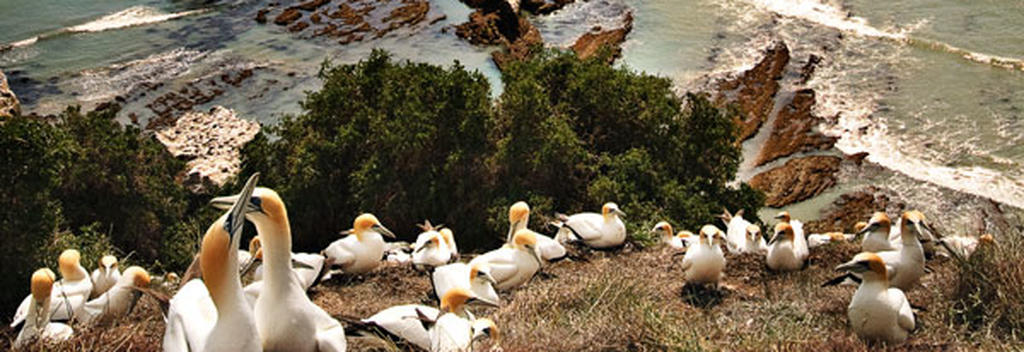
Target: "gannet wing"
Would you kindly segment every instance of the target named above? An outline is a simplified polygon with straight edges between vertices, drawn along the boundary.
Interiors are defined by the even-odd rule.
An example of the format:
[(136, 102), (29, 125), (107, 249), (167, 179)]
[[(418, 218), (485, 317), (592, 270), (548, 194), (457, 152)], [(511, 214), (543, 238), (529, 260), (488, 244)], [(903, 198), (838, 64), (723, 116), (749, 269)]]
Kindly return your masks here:
[(321, 308), (310, 302), (310, 306), (313, 308), (315, 321), (317, 328), (315, 337), (317, 344), (317, 350), (320, 352), (345, 352), (347, 348), (347, 344), (344, 329), (340, 323), (328, 314)]
[(166, 328), (163, 341), (164, 351), (199, 351), (205, 344), (206, 340), (216, 321), (217, 315), (216, 308), (203, 282), (198, 279), (193, 279), (184, 285), (170, 301)]
[(355, 262), (357, 256), (345, 246), (345, 242), (346, 238), (343, 238), (334, 242), (325, 249), (323, 254), (327, 257), (332, 259), (333, 265), (338, 266), (345, 267)]
[(915, 327), (916, 324), (914, 314), (912, 308), (903, 291), (896, 288), (889, 288), (889, 297), (893, 304), (899, 307), (897, 320), (900, 327), (907, 331), (912, 331)]
[(513, 263), (506, 262), (502, 261), (492, 261), (488, 263), (490, 270), (490, 275), (498, 282), (503, 282), (512, 278), (519, 272), (518, 266)]
[(22, 323), (27, 318), (28, 312), (32, 299), (32, 295), (27, 295), (23, 301), (19, 305), (12, 318), (12, 322), (10, 325), (12, 328), (17, 326)]
[(470, 285), (469, 280), (469, 266), (462, 263), (455, 263), (435, 268), (431, 278), (434, 288), (436, 297), (443, 297), (444, 293), (455, 287), (464, 287), (468, 289)]

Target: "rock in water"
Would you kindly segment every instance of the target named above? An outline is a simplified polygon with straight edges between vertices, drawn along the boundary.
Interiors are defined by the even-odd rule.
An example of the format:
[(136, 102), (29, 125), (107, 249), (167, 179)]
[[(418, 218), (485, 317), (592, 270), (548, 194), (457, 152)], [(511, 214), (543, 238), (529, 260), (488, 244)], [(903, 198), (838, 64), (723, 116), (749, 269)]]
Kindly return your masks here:
[(839, 170), (841, 158), (833, 156), (811, 156), (787, 161), (784, 165), (754, 176), (749, 182), (751, 187), (764, 191), (766, 196), (765, 205), (772, 207), (780, 207), (810, 198), (821, 193), (836, 184), (836, 174)]
[(832, 148), (838, 138), (826, 136), (817, 129), (818, 125), (822, 123), (823, 119), (813, 114), (812, 109), (816, 101), (814, 89), (803, 89), (796, 92), (789, 104), (780, 109), (773, 124), (771, 133), (759, 153), (756, 165), (761, 166), (780, 158), (792, 155), (799, 152), (809, 152), (819, 150), (826, 150)]
[(780, 88), (778, 81), (782, 76), (784, 70), (790, 59), (790, 51), (784, 42), (777, 42), (765, 50), (764, 57), (752, 68), (744, 72), (734, 79), (727, 80), (719, 83), (717, 88), (718, 94), (716, 101), (723, 103), (732, 102), (736, 103), (742, 112), (737, 123), (740, 127), (739, 141), (743, 141), (754, 136), (763, 123), (767, 120), (774, 106), (774, 98)]
[(592, 57), (598, 53), (601, 48), (608, 47), (613, 51), (608, 59), (610, 63), (621, 55), (621, 45), (625, 40), (627, 34), (632, 30), (633, 18), (631, 12), (627, 12), (624, 18), (624, 27), (603, 31), (595, 31), (589, 32), (581, 36), (571, 47), (580, 59), (586, 59)]
[(9, 87), (6, 77), (1, 70), (0, 73), (0, 117), (8, 117), (16, 115), (20, 115), (20, 103), (13, 91)]
[(156, 132), (156, 138), (165, 146), (172, 155), (189, 159), (186, 185), (192, 192), (199, 193), (222, 185), (240, 171), (240, 148), (254, 138), (261, 126), (256, 122), (238, 118), (234, 112), (221, 106), (214, 106), (209, 113), (189, 112), (179, 118), (174, 125)]

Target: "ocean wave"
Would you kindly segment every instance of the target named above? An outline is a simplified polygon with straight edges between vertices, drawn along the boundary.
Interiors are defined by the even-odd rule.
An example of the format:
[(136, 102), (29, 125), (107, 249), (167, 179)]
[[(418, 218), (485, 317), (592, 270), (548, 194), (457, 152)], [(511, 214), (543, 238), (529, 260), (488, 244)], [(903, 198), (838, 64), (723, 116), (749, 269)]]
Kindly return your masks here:
[(144, 83), (161, 83), (188, 73), (196, 63), (202, 61), (208, 53), (182, 48), (151, 55), (145, 58), (109, 66), (104, 68), (84, 71), (78, 76), (66, 82), (65, 90), (78, 93), (78, 100), (82, 102), (92, 102), (105, 101), (122, 94), (129, 92)]
[(59, 35), (73, 33), (100, 32), (108, 30), (125, 28), (164, 22), (181, 17), (203, 13), (207, 9), (192, 10), (173, 13), (166, 13), (151, 7), (138, 5), (130, 7), (121, 11), (107, 15), (92, 21), (79, 25), (63, 28), (58, 30), (0, 46), (0, 53), (16, 48), (30, 46), (41, 40), (48, 39)]

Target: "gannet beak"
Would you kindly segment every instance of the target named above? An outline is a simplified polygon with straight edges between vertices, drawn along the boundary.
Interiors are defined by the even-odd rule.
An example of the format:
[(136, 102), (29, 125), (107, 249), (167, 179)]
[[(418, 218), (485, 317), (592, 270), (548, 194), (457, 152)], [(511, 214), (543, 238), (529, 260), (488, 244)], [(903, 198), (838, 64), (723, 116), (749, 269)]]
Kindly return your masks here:
[(781, 232), (776, 232), (769, 241), (768, 244), (771, 245), (777, 242), (780, 237), (780, 235), (783, 233)]
[(467, 305), (477, 303), (484, 305), (493, 307), (497, 307), (499, 306), (497, 303), (482, 299), (474, 297), (468, 299), (466, 303)]
[(867, 270), (867, 268), (864, 264), (860, 262), (852, 261), (853, 262), (848, 262), (840, 265), (835, 268), (836, 271), (845, 272), (862, 272)]
[(259, 177), (259, 173), (257, 173), (252, 175), (241, 192), (239, 194), (228, 196), (217, 197), (210, 200), (209, 204), (217, 209), (226, 210), (230, 209), (244, 197), (247, 201), (242, 202), (244, 211), (245, 214), (258, 212), (262, 212), (262, 209), (259, 198), (255, 198), (251, 197), (257, 181)]
[(872, 231), (878, 227), (879, 225), (876, 223), (871, 223), (859, 232), (856, 234), (860, 235), (863, 235), (868, 233)]
[(255, 268), (255, 263), (259, 260), (254, 257), (256, 256), (251, 256), (246, 262), (242, 264), (240, 272), (240, 276), (243, 277), (245, 276)]
[(390, 238), (395, 239), (396, 235), (392, 232), (383, 226), (378, 224), (377, 225), (373, 225), (372, 229)]
[(259, 173), (254, 173), (247, 181), (241, 192), (234, 197), (235, 201), (230, 207), (227, 217), (224, 222), (224, 227), (230, 236), (232, 245), (229, 250), (236, 250), (242, 233), (243, 226), (245, 222), (245, 215), (248, 211), (246, 210), (252, 202), (250, 200), (252, 194), (255, 188), (259, 178)]
[(619, 216), (624, 218), (627, 217), (626, 213), (622, 211), (621, 210), (616, 208), (612, 211)]
[(774, 219), (783, 219), (784, 217), (784, 215), (780, 214), (775, 216), (774, 215)]

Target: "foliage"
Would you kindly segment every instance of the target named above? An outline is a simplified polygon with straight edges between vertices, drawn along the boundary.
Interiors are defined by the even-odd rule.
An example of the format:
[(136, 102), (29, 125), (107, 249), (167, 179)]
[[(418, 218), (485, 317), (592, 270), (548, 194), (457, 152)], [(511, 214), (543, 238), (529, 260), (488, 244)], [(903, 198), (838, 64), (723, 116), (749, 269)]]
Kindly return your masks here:
[(699, 95), (675, 96), (668, 79), (610, 67), (598, 60), (579, 60), (567, 53), (547, 52), (528, 61), (509, 65), (504, 72), (505, 90), (493, 107), (488, 98), (488, 84), (480, 74), (468, 72), (457, 63), (449, 68), (395, 61), (379, 50), (357, 65), (322, 66), (323, 88), (304, 99), (302, 115), (288, 116), (270, 130), (278, 139), (261, 136), (243, 150), (243, 173), (264, 172), (260, 183), (279, 190), (289, 206), (297, 249), (321, 249), (360, 212), (371, 211), (398, 233), (415, 232), (413, 225), (425, 219), (451, 226), (467, 249), (493, 246), (505, 236), (507, 207), (517, 200), (527, 200), (533, 208), (532, 227), (540, 230), (552, 212), (594, 211), (607, 201), (617, 201), (630, 217), (630, 233), (643, 234), (656, 219), (668, 218), (690, 229), (711, 221), (723, 206), (754, 211), (763, 201), (750, 187), (728, 188), (739, 161), (739, 149), (731, 142), (736, 129), (727, 115)]

